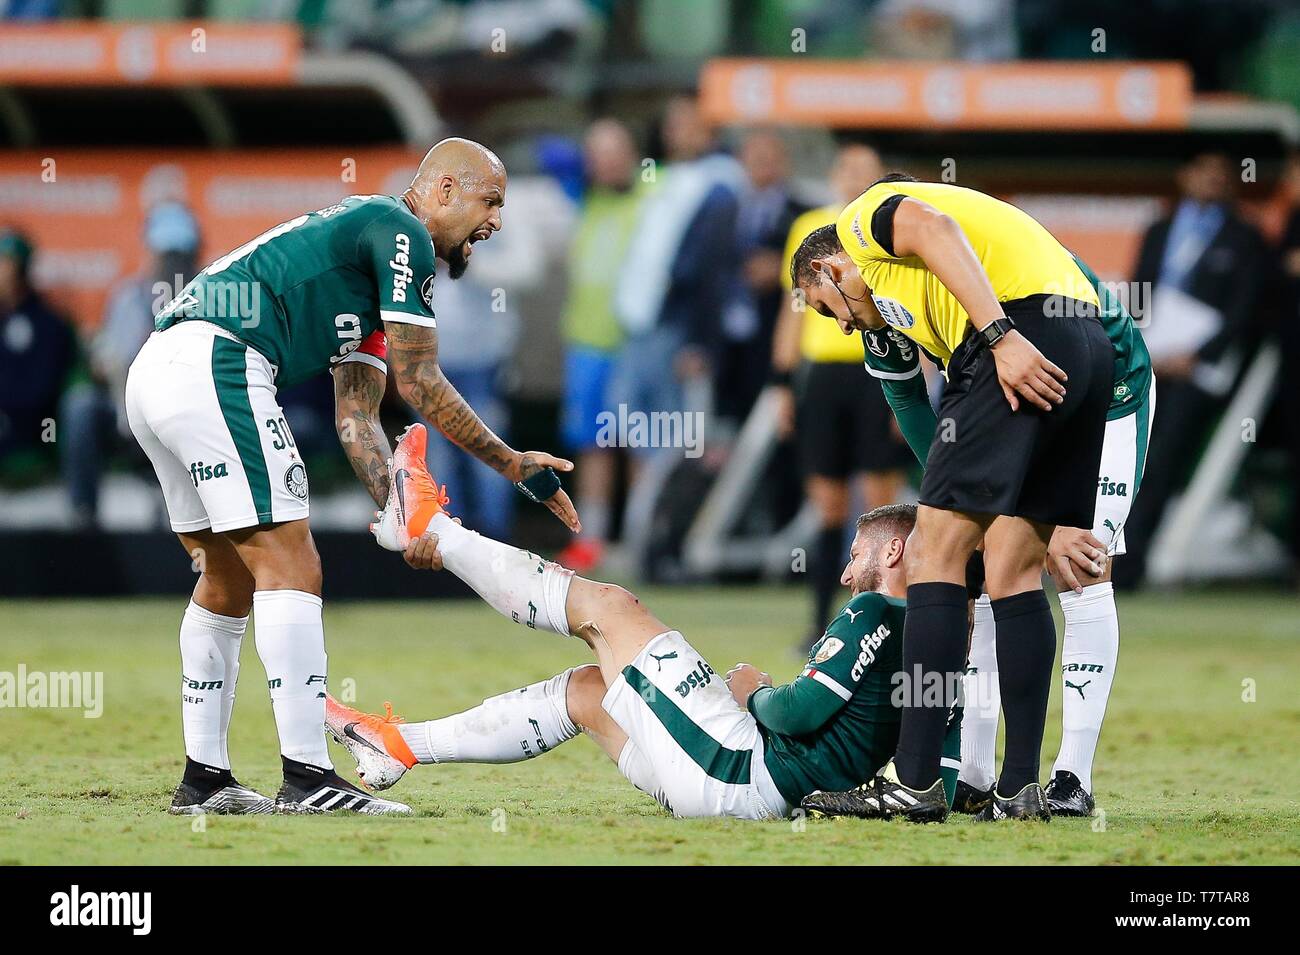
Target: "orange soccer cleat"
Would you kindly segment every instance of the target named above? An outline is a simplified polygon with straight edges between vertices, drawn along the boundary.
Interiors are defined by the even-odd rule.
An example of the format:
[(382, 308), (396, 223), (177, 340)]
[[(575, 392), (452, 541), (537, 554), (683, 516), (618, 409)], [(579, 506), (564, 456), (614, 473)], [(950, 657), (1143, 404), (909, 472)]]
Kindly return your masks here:
[(385, 716), (369, 714), (348, 706), (327, 695), (325, 725), (331, 736), (348, 750), (357, 763), (357, 775), (367, 788), (376, 791), (386, 789), (394, 785), (418, 761), (397, 728), (404, 720), (393, 715), (390, 702), (385, 704)]
[(426, 464), (427, 428), (419, 423), (410, 426), (400, 437), (390, 464), (390, 481), (388, 502), (384, 510), (377, 513), (377, 521), (369, 526), (380, 545), (390, 550), (403, 551), (411, 541), (423, 535), (433, 517), (444, 510), (450, 502), (444, 486), (438, 487)]

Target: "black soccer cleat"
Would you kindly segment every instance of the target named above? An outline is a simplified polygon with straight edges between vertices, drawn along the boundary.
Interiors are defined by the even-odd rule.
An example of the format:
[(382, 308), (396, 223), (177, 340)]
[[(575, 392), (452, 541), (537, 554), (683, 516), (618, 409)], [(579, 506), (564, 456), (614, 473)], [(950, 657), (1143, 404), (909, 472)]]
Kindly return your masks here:
[(348, 783), (333, 770), (321, 768), (282, 757), (284, 769), (284, 782), (276, 797), (274, 811), (280, 814), (316, 814), (346, 811), (367, 815), (410, 814), (412, 809), (403, 803), (379, 798)]
[(1049, 822), (1052, 814), (1048, 806), (1043, 788), (1037, 782), (1026, 785), (1015, 796), (1004, 799), (994, 792), (988, 805), (975, 817), (977, 822), (984, 822), (1008, 820), (1039, 820)]
[(1045, 789), (1045, 796), (1050, 812), (1054, 815), (1073, 817), (1091, 817), (1095, 809), (1095, 801), (1092, 795), (1084, 788), (1076, 775), (1068, 771), (1057, 771)]
[(168, 813), (176, 815), (193, 815), (212, 814), (233, 815), (270, 813), (275, 805), (271, 799), (237, 782), (229, 770), (198, 763), (187, 758), (184, 776), (176, 788)]
[(941, 779), (925, 790), (914, 790), (899, 783), (892, 760), (880, 774), (868, 782), (854, 789), (842, 792), (815, 792), (801, 800), (801, 807), (812, 815), (829, 817), (840, 816), (873, 819), (889, 819), (899, 817), (918, 823), (945, 821), (949, 811), (946, 795)]
[(959, 779), (956, 784), (954, 800), (952, 811), (963, 814), (976, 815), (982, 811), (991, 801), (993, 794), (992, 789), (984, 790), (979, 790), (964, 781)]

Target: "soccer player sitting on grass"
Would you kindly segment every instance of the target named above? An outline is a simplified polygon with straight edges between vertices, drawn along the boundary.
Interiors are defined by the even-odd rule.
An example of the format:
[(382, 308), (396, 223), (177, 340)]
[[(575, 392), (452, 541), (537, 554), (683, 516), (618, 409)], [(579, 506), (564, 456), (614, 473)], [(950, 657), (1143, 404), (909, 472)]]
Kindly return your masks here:
[[(916, 509), (902, 505), (883, 506), (861, 517), (842, 580), (853, 595), (810, 651), (807, 664), (795, 681), (778, 687), (752, 665), (738, 664), (723, 679), (683, 635), (657, 619), (633, 594), (616, 585), (592, 581), (526, 551), (484, 537), (458, 524), (443, 510), (447, 502), (424, 467), (425, 429), (416, 424), (402, 437), (392, 461), (393, 489), (373, 531), (383, 547), (401, 551), (414, 568), (450, 569), (501, 614), (530, 628), (577, 636), (593, 650), (598, 665), (577, 666), (547, 680), (488, 699), (468, 711), (418, 724), (367, 714), (327, 699), (326, 728), (358, 761), (358, 775), (372, 789), (386, 789), (417, 763), (508, 763), (536, 757), (585, 731), (615, 762), (623, 776), (678, 817), (784, 818), (812, 792), (843, 790), (868, 780), (887, 761), (897, 742), (900, 713), (891, 698), (901, 662), (905, 588), (903, 557)], [(951, 799), (959, 761), (960, 712), (950, 716), (943, 778)]]

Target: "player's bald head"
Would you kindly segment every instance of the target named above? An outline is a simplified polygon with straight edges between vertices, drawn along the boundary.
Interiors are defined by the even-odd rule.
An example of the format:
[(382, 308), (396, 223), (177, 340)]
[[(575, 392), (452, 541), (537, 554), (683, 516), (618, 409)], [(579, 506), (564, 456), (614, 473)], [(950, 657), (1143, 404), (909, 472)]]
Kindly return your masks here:
[(434, 145), (425, 156), (403, 197), (408, 206), (429, 232), (436, 254), (450, 265), (449, 276), (456, 279), (465, 271), (474, 243), (488, 238), (501, 227), (501, 209), (505, 202), (506, 174), (504, 165), (496, 154), (481, 144), (461, 138), (448, 138)]
[(481, 144), (464, 138), (452, 137), (436, 143), (425, 155), (412, 182), (412, 188), (419, 191), (421, 186), (426, 188), (445, 176), (452, 176), (465, 189), (477, 184), (495, 183), (504, 187), (506, 176), (504, 164), (494, 152)]

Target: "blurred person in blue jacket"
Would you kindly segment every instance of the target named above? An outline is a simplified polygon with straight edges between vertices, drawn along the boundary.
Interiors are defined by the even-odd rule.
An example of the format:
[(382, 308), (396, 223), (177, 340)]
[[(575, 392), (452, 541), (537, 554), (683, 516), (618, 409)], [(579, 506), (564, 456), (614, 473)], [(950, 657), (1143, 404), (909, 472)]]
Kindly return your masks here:
[(31, 282), (33, 247), (25, 236), (14, 230), (0, 231), (0, 474), (24, 481), (41, 475), (31, 469), (40, 467), (41, 451), (67, 434), (60, 435), (56, 413), (59, 396), (76, 361), (76, 338), (70, 326), (52, 309)]

